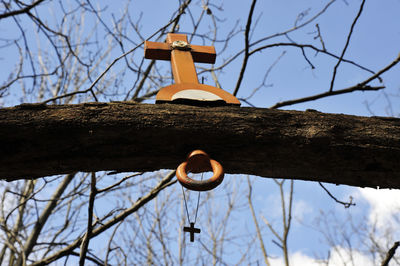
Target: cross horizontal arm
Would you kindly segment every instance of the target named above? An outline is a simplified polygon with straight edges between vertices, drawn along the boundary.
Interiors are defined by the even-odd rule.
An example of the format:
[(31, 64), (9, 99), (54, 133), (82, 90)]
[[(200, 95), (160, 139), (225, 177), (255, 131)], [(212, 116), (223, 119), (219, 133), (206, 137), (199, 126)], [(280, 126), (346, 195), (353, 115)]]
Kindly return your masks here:
[(358, 186), (400, 188), (400, 118), (362, 117), (337, 114), (327, 114), (314, 111), (299, 112), (256, 108), (221, 107), (206, 108), (180, 105), (154, 105), (119, 102), (117, 103), (92, 103), (73, 105), (45, 105), (27, 104), (15, 107), (0, 109), (0, 179), (12, 180), (83, 171), (89, 172), (105, 170), (128, 171), (154, 171), (160, 169), (174, 169), (185, 160), (188, 153), (195, 149), (203, 149), (214, 159), (221, 163), (226, 173), (235, 174), (247, 174), (268, 177), (300, 179)]
[[(145, 41), (145, 58), (149, 59), (166, 60), (171, 60), (171, 51), (172, 49), (170, 44), (157, 42)], [(191, 49), (190, 51), (192, 55), (194, 62), (201, 63), (207, 63), (214, 64), (216, 59), (216, 54), (214, 46), (207, 46), (191, 45)]]
[(183, 231), (184, 230), (186, 232), (188, 232), (201, 233), (201, 229), (197, 228), (188, 227), (184, 227)]

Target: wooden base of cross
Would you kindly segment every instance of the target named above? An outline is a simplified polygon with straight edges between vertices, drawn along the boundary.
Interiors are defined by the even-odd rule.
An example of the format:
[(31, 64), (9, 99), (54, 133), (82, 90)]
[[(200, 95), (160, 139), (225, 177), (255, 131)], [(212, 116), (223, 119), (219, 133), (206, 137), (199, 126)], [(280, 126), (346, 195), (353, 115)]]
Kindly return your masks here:
[(190, 225), (190, 227), (185, 227), (182, 229), (186, 232), (190, 232), (190, 242), (194, 242), (194, 235), (195, 233), (199, 233), (202, 231), (198, 228), (195, 228), (194, 225), (195, 224), (191, 222)]

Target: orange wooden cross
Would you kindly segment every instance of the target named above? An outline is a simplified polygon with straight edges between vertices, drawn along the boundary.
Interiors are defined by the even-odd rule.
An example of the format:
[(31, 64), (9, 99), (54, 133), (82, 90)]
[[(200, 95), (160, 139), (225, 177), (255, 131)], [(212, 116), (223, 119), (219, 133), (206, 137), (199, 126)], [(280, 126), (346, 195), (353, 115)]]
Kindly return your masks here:
[(215, 63), (216, 55), (214, 46), (202, 46), (189, 44), (187, 38), (187, 34), (177, 34), (169, 33), (165, 43), (152, 42), (148, 41), (145, 42), (145, 58), (151, 59), (170, 60), (175, 84), (162, 88), (156, 96), (156, 102), (160, 103), (176, 101), (177, 102), (183, 102), (187, 101), (192, 102), (220, 102), (231, 105), (240, 105), (238, 99), (229, 93), (221, 89), (209, 85), (199, 84), (194, 62), (203, 63)]

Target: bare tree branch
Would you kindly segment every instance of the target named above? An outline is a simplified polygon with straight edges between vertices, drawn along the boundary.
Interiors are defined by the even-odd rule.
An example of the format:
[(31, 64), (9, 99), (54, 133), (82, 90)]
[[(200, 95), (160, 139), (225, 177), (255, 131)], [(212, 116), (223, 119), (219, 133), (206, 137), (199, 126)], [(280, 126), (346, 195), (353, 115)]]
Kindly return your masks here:
[(358, 13), (355, 18), (351, 26), (350, 31), (347, 37), (346, 43), (343, 49), (340, 57), (337, 63), (334, 68), (330, 86), (329, 92), (332, 92), (333, 90), (335, 80), (336, 76), (337, 70), (340, 64), (350, 42), (350, 39), (353, 32), (355, 26), (358, 20), (362, 13), (365, 2), (365, 0), (362, 0)]
[(319, 24), (317, 22), (316, 26), (317, 30), (317, 36), (313, 38), (316, 39), (318, 38), (320, 41), (322, 46), (322, 50), (326, 51), (326, 49), (324, 41), (322, 37), (322, 34), (321, 33)]
[(387, 254), (385, 258), (382, 262), (381, 266), (388, 266), (390, 261), (393, 257), (395, 253), (397, 248), (399, 247), (400, 243), (399, 241), (398, 241), (393, 244), (393, 245), (387, 253)]
[[(141, 43), (113, 60), (106, 68), (92, 83), (87, 89), (70, 93), (67, 93), (67, 94), (54, 97), (43, 102), (41, 103), (47, 103), (52, 102), (59, 99), (71, 96), (77, 94), (79, 94), (91, 92), (94, 94), (93, 89), (96, 84), (103, 78), (106, 73), (108, 73), (115, 63), (124, 58), (128, 55), (133, 52), (144, 44), (145, 41), (142, 41)], [(175, 24), (174, 28), (175, 27), (181, 16), (185, 11), (185, 10), (191, 1), (192, 0), (186, 0), (181, 6), (179, 10), (180, 10), (176, 17), (164, 26), (163, 27), (159, 29), (147, 38), (146, 40), (148, 40), (152, 38), (159, 33), (163, 31), (170, 26), (170, 25)]]
[(344, 89), (332, 91), (332, 92), (329, 91), (311, 96), (306, 97), (297, 99), (280, 102), (279, 102), (269, 108), (276, 109), (284, 106), (288, 106), (300, 103), (308, 102), (311, 101), (316, 100), (327, 97), (338, 95), (345, 94), (357, 91), (374, 91), (381, 90), (385, 88), (384, 86), (380, 86), (374, 87), (358, 84)]
[(96, 175), (93, 171), (91, 174), (91, 187), (90, 191), (88, 209), (87, 230), (84, 236), (80, 247), (79, 264), (80, 266), (84, 266), (85, 265), (86, 255), (88, 251), (89, 241), (90, 241), (93, 229), (93, 221), (94, 203), (96, 196), (97, 192), (96, 183)]
[(245, 30), (245, 39), (244, 37), (245, 45), (244, 52), (245, 52), (241, 69), (238, 78), (235, 89), (234, 90), (233, 95), (236, 96), (240, 87), (243, 77), (244, 77), (244, 73), (246, 69), (249, 58), (249, 47), (250, 49), (249, 42), (250, 42), (249, 38), (249, 34), (251, 29), (251, 25), (253, 14), (257, 0), (253, 0), (250, 9)]
[(379, 76), (387, 71), (393, 67), (400, 62), (400, 53), (397, 58), (387, 66), (380, 70), (370, 77), (363, 81), (355, 85), (341, 90), (327, 91), (327, 92), (311, 96), (298, 99), (280, 102), (270, 107), (275, 109), (281, 107), (310, 101), (320, 99), (326, 97), (337, 95), (354, 92), (355, 91), (373, 91), (380, 90), (386, 87), (380, 86), (374, 87), (367, 85), (370, 82), (375, 79), (379, 78)]
[[(341, 58), (340, 57), (331, 52), (327, 51), (328, 50), (321, 49), (310, 44), (303, 44), (292, 42), (287, 43), (285, 42), (279, 42), (277, 43), (269, 44), (258, 47), (253, 50), (251, 50), (249, 54), (252, 55), (255, 53), (260, 52), (264, 50), (269, 48), (280, 47), (286, 47), (284, 46), (300, 48), (303, 52), (305, 48), (308, 48), (313, 50), (317, 53), (321, 53), (337, 59)], [(351, 60), (346, 59), (342, 57), (341, 61), (348, 63), (366, 71), (372, 74), (375, 74), (375, 72)]]
[[(22, 14), (27, 13), (33, 8), (37, 6), (41, 3), (45, 1), (43, 0), (39, 0), (37, 1), (25, 6), (25, 7), (18, 10), (14, 10), (6, 13), (0, 14), (0, 19), (3, 19), (8, 17), (15, 16)], [(3, 4), (6, 5), (8, 4)]]
[(25, 243), (24, 249), (24, 253), (27, 258), (32, 251), (33, 248), (36, 243), (39, 236), (41, 232), (43, 227), (59, 202), (61, 196), (64, 192), (67, 187), (70, 183), (75, 175), (76, 174), (68, 174), (60, 184), (53, 194), (45, 208), (43, 209), (42, 213), (37, 221), (28, 238)]
[(321, 182), (318, 182), (320, 186), (324, 189), (327, 194), (338, 203), (343, 205), (346, 208), (348, 208), (352, 206), (353, 206), (357, 205), (352, 201), (353, 199), (354, 198), (350, 197), (350, 201), (348, 202), (341, 201), (336, 198)]
[[(6, 153), (0, 154), (0, 178), (11, 180), (80, 171), (93, 171), (108, 170), (141, 172), (175, 168), (183, 161), (186, 154), (193, 149), (204, 149), (224, 166), (226, 173), (254, 174), (259, 176), (283, 178), (290, 178), (360, 186), (399, 188), (400, 184), (396, 174), (400, 166), (396, 159), (399, 154), (399, 136), (400, 124), (397, 118), (361, 117), (338, 114), (327, 114), (311, 110), (305, 112), (250, 108), (221, 107), (207, 108), (182, 105), (162, 105), (136, 104), (129, 102), (117, 102), (115, 103), (90, 103), (75, 105), (48, 106), (27, 104), (11, 108), (0, 109), (0, 145)], [(153, 144), (150, 150), (148, 145), (149, 140)]]
[[(128, 216), (135, 212), (157, 196), (159, 192), (171, 185), (177, 181), (171, 181), (175, 175), (175, 171), (173, 171), (167, 175), (149, 192), (145, 195), (141, 197), (129, 208), (121, 212), (117, 215), (105, 223), (96, 228), (94, 228), (90, 237), (91, 238), (95, 237), (108, 229), (123, 220)], [(35, 262), (31, 266), (47, 265), (52, 262), (60, 258), (69, 254), (82, 243), (84, 237), (80, 237), (71, 244), (52, 255), (40, 261)]]
[(261, 231), (258, 223), (256, 214), (255, 213), (252, 201), (252, 184), (250, 183), (250, 179), (247, 175), (248, 188), (249, 192), (248, 193), (248, 202), (256, 230), (258, 240), (259, 238), (260, 246), (261, 250), (263, 254), (265, 264), (268, 266), (270, 265), (270, 264), (263, 240)]

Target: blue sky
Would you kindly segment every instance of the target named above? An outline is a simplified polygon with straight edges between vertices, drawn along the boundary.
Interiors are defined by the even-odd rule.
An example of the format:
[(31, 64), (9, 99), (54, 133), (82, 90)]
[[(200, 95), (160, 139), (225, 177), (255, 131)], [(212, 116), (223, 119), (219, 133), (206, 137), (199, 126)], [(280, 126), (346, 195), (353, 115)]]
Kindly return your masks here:
[[(294, 187), (294, 216), (293, 227), (289, 237), (289, 245), (293, 265), (313, 265), (312, 257), (317, 255), (326, 256), (331, 248), (321, 233), (321, 212), (333, 214), (340, 221), (345, 221), (350, 215), (356, 224), (363, 222), (368, 225), (376, 225), (379, 231), (385, 231), (388, 226), (400, 226), (399, 222), (393, 219), (400, 207), (400, 193), (395, 191), (363, 189), (346, 186), (326, 185), (335, 196), (345, 202), (352, 195), (357, 205), (347, 209), (336, 203), (315, 182), (296, 181)], [(269, 86), (259, 89), (249, 101), (255, 106), (267, 108), (280, 101), (298, 98), (320, 93), (329, 89), (333, 68), (337, 61), (322, 54), (315, 55), (315, 51), (305, 50), (307, 56), (316, 67), (313, 71), (298, 48), (279, 47), (263, 51), (250, 58), (248, 67), (238, 97), (247, 97), (262, 82), (265, 72), (277, 59), (281, 58), (271, 71), (266, 81)], [(373, 70), (377, 71), (392, 62), (400, 52), (400, 0), (374, 1), (368, 0), (356, 26), (345, 57)], [(374, 115), (389, 116), (398, 116), (400, 111), (398, 97), (400, 93), (400, 64), (383, 75), (385, 91), (369, 92), (360, 92), (327, 98), (281, 108), (298, 110), (313, 109), (330, 113), (341, 113), (366, 116)], [(318, 23), (327, 49), (336, 54), (341, 53), (352, 22), (362, 1), (357, 0), (337, 1), (332, 4), (323, 16), (300, 30), (264, 43), (283, 42), (290, 42), (289, 38), (298, 43), (306, 43), (321, 47), (320, 40), (314, 39), (316, 28), (314, 24)], [(303, 23), (320, 11), (328, 1), (311, 0), (307, 1), (284, 0), (282, 1), (258, 1), (253, 23), (256, 26), (250, 37), (253, 42), (266, 35), (271, 35), (291, 28), (301, 11), (306, 15), (298, 23)], [(177, 1), (141, 0), (129, 5), (131, 17), (138, 18), (143, 11), (141, 35), (146, 38), (165, 24), (178, 5)], [(276, 186), (271, 180), (251, 177), (254, 181), (254, 202), (260, 224), (263, 216), (271, 221), (274, 225), (279, 227), (280, 220), (279, 193)], [(239, 19), (244, 25), (251, 1), (230, 1), (225, 3), (222, 10), (212, 9), (217, 16), (224, 20), (217, 32), (222, 36), (230, 31)], [(354, 85), (370, 76), (368, 72), (342, 62), (339, 68), (334, 89), (341, 89)], [(241, 56), (220, 73), (218, 73), (223, 89), (233, 92), (242, 61)], [(254, 227), (247, 207), (236, 216), (231, 226), (240, 232), (254, 232)], [(275, 257), (273, 265), (281, 265), (282, 261), (280, 249), (271, 242), (272, 235), (264, 224), (262, 228), (265, 242)], [(18, 59), (15, 50), (10, 49), (9, 53), (1, 55), (0, 65), (4, 69)], [(11, 37), (15, 32), (15, 25), (9, 20), (0, 22), (0, 30), (4, 36)], [(2, 105), (9, 106), (17, 104), (21, 98), (21, 93), (16, 90), (6, 99), (0, 100)], [(232, 56), (237, 49), (229, 49), (217, 55), (216, 68)], [(339, 254), (347, 246), (338, 246), (336, 250), (331, 249), (332, 265), (342, 265)], [(374, 265), (365, 253), (356, 253), (355, 265)], [(122, 12), (124, 6), (116, 5), (114, 1), (102, 1), (100, 5), (108, 5), (109, 12)], [(230, 44), (232, 48), (244, 47), (242, 32), (233, 37)], [(190, 20), (187, 16), (180, 24), (180, 32), (190, 32), (192, 28)], [(218, 188), (212, 193), (223, 202), (227, 201), (226, 189)], [(197, 249), (202, 248), (199, 243), (188, 244), (189, 252), (195, 254)], [(169, 74), (169, 62), (157, 62), (164, 72)], [(194, 37), (193, 44), (209, 44), (200, 38)], [(143, 55), (141, 50), (133, 55), (134, 60), (140, 60)], [(245, 179), (245, 176), (229, 175), (225, 179)], [(120, 51), (114, 50), (108, 60), (112, 59), (120, 55)], [(197, 16), (200, 12), (202, 7), (193, 7), (192, 12)], [(206, 84), (213, 85), (211, 77), (206, 75)], [(95, 21), (87, 20), (84, 26), (89, 27)], [(221, 43), (216, 43), (217, 53), (222, 49)], [(6, 80), (5, 72), (1, 72), (0, 80)], [(47, 10), (40, 11), (51, 14), (51, 4)], [(208, 32), (206, 23), (200, 31)], [(110, 15), (105, 15), (105, 21), (111, 21)], [(204, 215), (206, 211), (206, 207), (200, 210), (200, 214)], [(39, 38), (40, 45), (46, 45), (45, 41)], [(207, 65), (198, 65), (198, 69), (207, 68)], [(35, 98), (27, 98), (22, 101), (35, 101)], [(174, 188), (178, 194), (180, 189), (176, 184)], [(246, 186), (247, 182), (239, 182), (241, 186)], [(118, 65), (112, 70), (118, 73)], [(231, 245), (233, 254), (236, 247)], [(375, 81), (371, 85), (381, 85)], [(105, 61), (103, 69), (108, 65)], [(37, 37), (32, 35), (32, 41)]]

